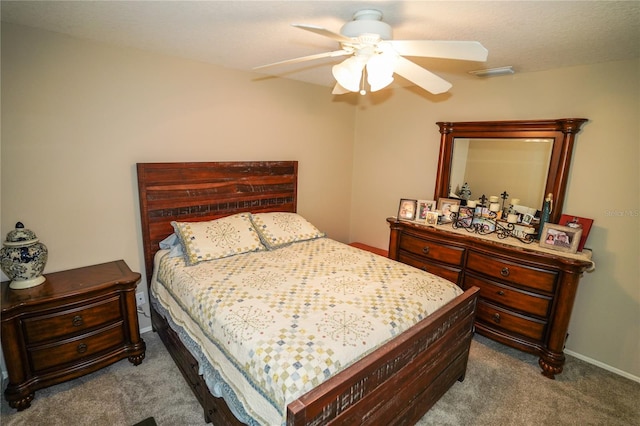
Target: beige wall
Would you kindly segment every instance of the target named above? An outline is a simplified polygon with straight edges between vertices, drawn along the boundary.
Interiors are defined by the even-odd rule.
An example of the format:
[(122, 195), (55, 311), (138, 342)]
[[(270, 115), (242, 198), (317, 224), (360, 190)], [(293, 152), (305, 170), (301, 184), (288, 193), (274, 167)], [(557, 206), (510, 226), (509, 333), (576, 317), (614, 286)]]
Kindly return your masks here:
[(596, 219), (588, 245), (594, 249), (598, 270), (582, 279), (571, 325), (568, 346), (571, 351), (639, 377), (639, 230), (637, 217), (611, 215), (612, 211), (638, 211), (640, 194), (638, 173), (639, 107), (638, 61), (609, 64), (456, 83), (448, 95), (435, 97), (413, 89), (388, 90), (363, 98), (355, 109), (349, 97), (332, 98), (329, 89), (285, 80), (264, 79), (259, 76), (133, 50), (102, 45), (2, 23), (2, 55), (1, 228), (2, 239), (19, 219), (35, 231), (50, 250), (48, 272), (122, 258), (135, 270), (143, 270), (135, 170), (135, 162), (158, 161), (299, 160), (299, 212), (340, 241), (361, 241), (384, 248), (389, 243), (385, 218), (396, 214), (399, 197), (432, 198), (439, 141), (436, 121), (586, 117), (591, 120), (577, 139), (565, 211)]
[[(255, 74), (235, 72), (214, 66), (98, 44), (2, 23), (2, 211), (1, 224), (2, 240), (19, 220), (35, 232), (50, 250), (45, 273), (123, 258), (133, 270), (144, 271), (135, 167), (136, 162), (177, 161), (299, 160), (298, 211), (335, 239), (348, 240), (354, 121), (355, 108), (344, 102), (334, 102), (328, 89), (279, 79), (262, 79)], [(149, 326), (147, 318), (141, 318), (141, 327)]]
[(404, 90), (375, 94), (364, 100), (358, 110), (355, 142), (351, 232), (351, 239), (384, 248), (388, 246), (389, 230), (384, 218), (397, 215), (399, 198), (433, 198), (439, 143), (438, 121), (464, 121), (584, 117), (590, 120), (577, 137), (569, 179), (564, 212), (595, 219), (586, 245), (594, 250), (596, 272), (585, 274), (579, 287), (569, 331), (568, 350), (640, 378), (640, 177), (639, 173), (640, 111), (640, 64), (636, 60), (501, 77), (483, 80), (456, 82), (445, 101), (420, 92)]

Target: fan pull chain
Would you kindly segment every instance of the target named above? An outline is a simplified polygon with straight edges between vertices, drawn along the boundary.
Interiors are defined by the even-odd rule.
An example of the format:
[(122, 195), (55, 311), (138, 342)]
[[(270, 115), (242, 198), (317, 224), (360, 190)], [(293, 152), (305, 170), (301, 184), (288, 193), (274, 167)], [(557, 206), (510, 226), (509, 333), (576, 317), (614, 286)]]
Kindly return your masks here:
[(360, 92), (358, 92), (362, 95), (366, 95), (365, 84), (365, 73), (366, 67), (363, 67), (362, 72), (362, 74), (360, 84)]

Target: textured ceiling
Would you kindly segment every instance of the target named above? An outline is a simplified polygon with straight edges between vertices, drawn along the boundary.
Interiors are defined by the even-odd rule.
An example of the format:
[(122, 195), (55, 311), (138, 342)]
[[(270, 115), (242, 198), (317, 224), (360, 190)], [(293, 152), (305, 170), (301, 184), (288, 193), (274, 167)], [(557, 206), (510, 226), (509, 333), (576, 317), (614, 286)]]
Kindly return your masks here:
[[(2, 20), (102, 42), (132, 47), (215, 64), (229, 68), (250, 71), (253, 67), (278, 61), (338, 49), (338, 43), (330, 39), (292, 27), (291, 23), (315, 24), (336, 32), (359, 9), (374, 8), (383, 12), (385, 21), (393, 27), (394, 39), (473, 40), (481, 42), (489, 51), (487, 63), (421, 58), (410, 59), (451, 82), (461, 78), (475, 78), (466, 73), (471, 70), (512, 65), (517, 72), (529, 72), (640, 57), (640, 1), (124, 1), (1, 1)], [(334, 58), (269, 69), (261, 72), (326, 86), (334, 86), (330, 66), (345, 58)]]

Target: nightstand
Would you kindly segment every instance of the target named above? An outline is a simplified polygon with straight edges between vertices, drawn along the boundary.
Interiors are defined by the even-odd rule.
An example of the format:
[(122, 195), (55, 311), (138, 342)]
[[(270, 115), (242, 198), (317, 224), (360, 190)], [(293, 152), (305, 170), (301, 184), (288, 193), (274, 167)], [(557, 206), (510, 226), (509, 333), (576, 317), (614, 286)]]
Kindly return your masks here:
[(1, 341), (9, 378), (9, 382), (5, 392), (5, 397), (11, 407), (21, 410), (29, 407), (36, 390), (79, 377), (126, 358), (135, 365), (140, 364), (145, 357), (145, 342), (140, 338), (135, 297), (136, 284), (140, 281), (140, 274), (131, 271), (123, 260), (53, 273), (45, 274), (46, 281), (37, 287), (21, 290), (11, 290), (8, 282), (1, 282)]

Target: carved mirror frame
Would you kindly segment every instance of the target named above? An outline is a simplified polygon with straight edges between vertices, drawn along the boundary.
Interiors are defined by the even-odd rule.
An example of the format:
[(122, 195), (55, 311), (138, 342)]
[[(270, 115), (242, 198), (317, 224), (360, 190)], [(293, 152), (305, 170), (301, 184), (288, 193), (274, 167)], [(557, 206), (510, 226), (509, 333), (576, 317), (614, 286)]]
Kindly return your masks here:
[[(487, 139), (491, 138), (504, 139), (554, 139), (545, 188), (545, 194), (553, 193), (553, 210), (550, 216), (550, 223), (558, 223), (561, 217), (574, 141), (576, 135), (587, 120), (583, 118), (567, 118), (569, 119), (514, 121), (460, 122), (437, 122), (441, 135), (441, 140), (438, 165), (434, 195), (435, 200), (448, 197), (450, 192), (450, 182), (454, 143), (456, 138), (472, 139), (477, 138)], [(542, 208), (542, 203), (537, 208)]]

